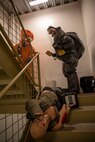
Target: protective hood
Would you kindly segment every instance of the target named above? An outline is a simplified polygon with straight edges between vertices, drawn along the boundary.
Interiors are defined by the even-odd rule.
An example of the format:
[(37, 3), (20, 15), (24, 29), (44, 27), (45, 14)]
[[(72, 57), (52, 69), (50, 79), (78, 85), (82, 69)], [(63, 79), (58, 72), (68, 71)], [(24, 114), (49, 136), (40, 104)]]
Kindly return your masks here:
[(61, 28), (62, 27), (57, 27), (56, 30), (57, 33), (55, 37), (54, 38), (54, 43), (56, 40), (56, 42), (62, 37), (66, 34), (65, 33)]
[(23, 36), (26, 32), (26, 34), (28, 37), (29, 38), (33, 40), (34, 40), (34, 36), (32, 32), (28, 30), (27, 31), (26, 29), (24, 34), (24, 30), (21, 31), (21, 36)]

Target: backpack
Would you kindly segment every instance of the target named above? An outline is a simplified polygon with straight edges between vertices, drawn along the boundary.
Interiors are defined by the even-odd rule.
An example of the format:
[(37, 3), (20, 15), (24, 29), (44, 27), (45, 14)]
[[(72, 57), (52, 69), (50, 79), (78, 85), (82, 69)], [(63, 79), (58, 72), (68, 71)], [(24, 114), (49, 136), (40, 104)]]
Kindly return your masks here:
[(78, 55), (78, 59), (80, 59), (82, 56), (85, 50), (84, 46), (82, 42), (78, 36), (76, 32), (67, 32), (66, 35), (71, 37), (75, 42), (75, 49)]

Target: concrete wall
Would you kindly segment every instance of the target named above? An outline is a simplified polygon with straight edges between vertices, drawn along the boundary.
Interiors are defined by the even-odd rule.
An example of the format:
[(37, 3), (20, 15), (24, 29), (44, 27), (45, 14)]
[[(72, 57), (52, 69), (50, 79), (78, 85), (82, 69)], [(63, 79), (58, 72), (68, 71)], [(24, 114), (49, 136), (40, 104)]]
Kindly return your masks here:
[(82, 15), (83, 17), (85, 32), (86, 33), (87, 45), (89, 53), (90, 59), (90, 63), (92, 75), (94, 75), (95, 77), (95, 0), (81, 0)]
[(62, 64), (61, 61), (57, 60), (55, 60), (51, 57), (48, 57), (45, 53), (47, 50), (54, 51), (52, 45), (52, 43), (49, 36), (47, 32), (47, 28), (49, 25), (56, 26), (61, 26), (62, 28), (65, 32), (69, 31), (73, 31), (77, 32), (79, 36), (83, 42), (85, 46), (85, 53), (81, 59), (79, 60), (79, 64), (77, 70), (79, 79), (82, 76), (87, 75), (91, 75), (91, 69), (89, 55), (86, 40), (84, 25), (83, 19), (81, 11), (80, 2), (74, 2), (76, 3), (72, 3), (44, 10), (27, 14), (21, 16), (21, 19), (25, 28), (30, 30), (34, 33), (35, 37), (34, 42), (33, 40), (32, 44), (40, 54), (41, 72), (42, 86), (46, 85), (46, 81), (50, 81), (55, 80), (57, 85), (58, 86), (63, 87), (67, 87), (67, 82), (65, 77), (63, 76), (61, 68), (62, 68)]

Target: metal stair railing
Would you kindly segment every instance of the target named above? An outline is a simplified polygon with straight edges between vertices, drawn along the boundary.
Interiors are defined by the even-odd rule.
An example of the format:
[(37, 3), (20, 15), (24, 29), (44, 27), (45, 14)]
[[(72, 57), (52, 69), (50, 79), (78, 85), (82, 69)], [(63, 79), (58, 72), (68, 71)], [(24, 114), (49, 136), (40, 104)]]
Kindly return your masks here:
[[(3, 82), (3, 87), (2, 91), (0, 88), (1, 93), (0, 91), (0, 141), (8, 142), (10, 141), (19, 142), (21, 138), (26, 126), (27, 126), (27, 122), (25, 108), (25, 104), (28, 99), (35, 98), (39, 93), (41, 89), (40, 69), (39, 57), (39, 53), (38, 52), (34, 58), (32, 54), (32, 46), (29, 42), (31, 49), (30, 48), (31, 53), (31, 57), (33, 57), (30, 62), (25, 66), (25, 65), (22, 60), (19, 56), (17, 52), (14, 48), (15, 45), (20, 42), (21, 36), (21, 30), (23, 30), (25, 34), (25, 30), (20, 19), (16, 8), (14, 5), (12, 0), (3, 0), (1, 1), (0, 2), (0, 37), (1, 35), (0, 42), (0, 48), (4, 46), (6, 48), (7, 47), (9, 47), (10, 50), (13, 54), (17, 60), (20, 66), (19, 66), (21, 71), (18, 72), (18, 75), (14, 75), (16, 76), (10, 78), (11, 80), (6, 87)], [(4, 45), (2, 43), (3, 39), (4, 41)], [(2, 68), (1, 63), (0, 66)], [(29, 74), (30, 72), (31, 74), (31, 75)], [(27, 39), (27, 34), (26, 37)], [(26, 137), (24, 140), (25, 141)]]
[[(40, 72), (39, 61), (39, 57), (38, 57), (36, 56), (39, 55), (39, 54), (40, 53), (36, 54), (35, 58), (34, 56), (32, 59), (26, 66), (25, 68), (24, 66), (24, 70), (23, 68), (21, 72), (24, 72), (26, 76), (32, 84), (37, 86), (37, 84), (35, 84), (35, 79), (38, 79), (39, 80), (38, 84), (39, 82), (39, 88), (41, 91), (41, 87), (40, 82), (41, 84), (40, 79)], [(3, 50), (3, 45), (4, 47), (5, 45), (4, 50), (6, 46), (7, 51), (8, 49), (7, 43), (9, 43), (10, 46), (11, 44), (11, 43), (9, 39), (3, 29), (1, 25), (0, 26), (0, 33), (1, 31), (0, 38), (1, 42), (0, 45)], [(2, 92), (0, 96), (1, 98), (5, 92), (6, 91), (2, 91)], [(11, 87), (9, 86), (10, 84), (5, 88), (9, 88), (7, 89), (3, 89), (5, 90), (7, 90)], [(34, 64), (34, 60), (36, 57), (37, 57), (37, 58), (36, 62)], [(28, 68), (30, 69), (27, 69), (28, 75), (27, 77), (26, 71), (26, 68)], [(13, 78), (13, 80), (11, 84), (13, 84), (15, 82)], [(34, 78), (34, 73), (37, 72), (35, 77)], [(4, 40), (1, 35), (1, 33), (4, 37)], [(31, 72), (31, 77), (29, 74), (29, 72)], [(34, 68), (32, 71), (32, 67), (34, 66)], [(37, 68), (36, 70), (35, 72), (35, 68)], [(19, 78), (19, 76), (16, 77)], [(32, 81), (31, 79), (32, 77)], [(29, 77), (30, 76), (30, 79)]]
[[(39, 58), (39, 53), (36, 54), (35, 57), (32, 58), (32, 60), (12, 80), (0, 93), (0, 98), (2, 98), (2, 96), (4, 96), (5, 94), (11, 88), (12, 85), (14, 85), (14, 83), (21, 77), (21, 75), (25, 72), (26, 69), (32, 64), (36, 57), (38, 59)], [(38, 85), (37, 84), (34, 84), (32, 83), (32, 85), (34, 85), (34, 86), (39, 86), (40, 87), (40, 84)], [(23, 82), (22, 82), (23, 83)], [(40, 83), (40, 82), (39, 82)], [(39, 90), (40, 90), (40, 89)]]
[[(3, 28), (1, 24), (0, 25), (0, 37), (2, 35), (3, 36), (5, 41), (6, 41), (10, 48), (16, 59), (17, 59), (20, 66), (22, 69), (25, 65), (23, 61), (22, 61), (17, 52), (14, 48), (14, 47), (8, 36)], [(28, 70), (26, 70), (25, 74), (26, 74), (29, 80), (31, 81), (32, 77), (30, 75)], [(2, 40), (1, 37), (0, 40)], [(32, 67), (33, 68), (33, 64)], [(33, 70), (34, 69), (32, 69), (32, 70)]]
[[(9, 138), (8, 136), (8, 132), (11, 127), (15, 132), (14, 127), (15, 124), (12, 119), (13, 124), (7, 127), (7, 125), (6, 123), (5, 125), (5, 129), (3, 130), (1, 130), (0, 134), (1, 136), (4, 132), (6, 135), (7, 136), (4, 136), (6, 142), (10, 141), (12, 138), (12, 141), (17, 134), (19, 138), (18, 138), (20, 141), (21, 135), (18, 133), (26, 127), (27, 121), (25, 118), (26, 118), (25, 113), (25, 104), (28, 99), (34, 98), (38, 95), (37, 94), (41, 88), (40, 79), (39, 61), (39, 54), (38, 52), (27, 65), (17, 74), (14, 78), (0, 93), (0, 98), (1, 96), (0, 103), (0, 109), (2, 109), (3, 116), (5, 112), (6, 113), (8, 113), (4, 116), (6, 117), (2, 117), (2, 115), (0, 115), (0, 119), (2, 122), (2, 120), (6, 122), (7, 124), (7, 120), (10, 117), (14, 118), (13, 117), (16, 112), (18, 117), (20, 115), (17, 113), (23, 113), (25, 114), (22, 114), (22, 118), (18, 119), (16, 123), (18, 124), (21, 119), (21, 123), (22, 122), (24, 118), (26, 123), (19, 129), (18, 127), (18, 131), (10, 136)], [(33, 81), (32, 83), (29, 81), (24, 73), (27, 68), (29, 69), (27, 70), (31, 70), (31, 64), (34, 64), (34, 76)], [(22, 94), (17, 91), (14, 95), (10, 93), (12, 92), (14, 87), (13, 85), (15, 85), (15, 91), (17, 87), (17, 89), (21, 89), (22, 90)], [(24, 106), (21, 110), (19, 107), (16, 107), (22, 104), (24, 104)], [(9, 116), (6, 115), (10, 113), (14, 113)], [(6, 106), (6, 108), (5, 108), (7, 112), (4, 111), (4, 107)], [(36, 83), (33, 84), (33, 82), (34, 82)], [(8, 94), (9, 91), (9, 96)], [(12, 111), (11, 109), (12, 107)], [(32, 72), (31, 73), (32, 75)]]

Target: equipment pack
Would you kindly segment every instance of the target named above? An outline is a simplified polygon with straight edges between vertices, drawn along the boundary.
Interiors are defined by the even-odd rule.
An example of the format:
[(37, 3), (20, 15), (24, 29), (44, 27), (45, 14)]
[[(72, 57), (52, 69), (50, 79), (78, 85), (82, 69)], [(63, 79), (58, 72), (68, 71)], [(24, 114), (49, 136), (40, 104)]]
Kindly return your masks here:
[(79, 60), (81, 58), (85, 50), (84, 46), (82, 42), (78, 36), (79, 35), (75, 32), (66, 32), (66, 35), (71, 37), (75, 42), (75, 46), (78, 56)]

